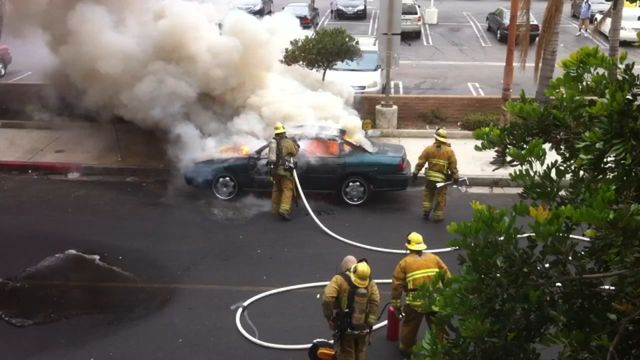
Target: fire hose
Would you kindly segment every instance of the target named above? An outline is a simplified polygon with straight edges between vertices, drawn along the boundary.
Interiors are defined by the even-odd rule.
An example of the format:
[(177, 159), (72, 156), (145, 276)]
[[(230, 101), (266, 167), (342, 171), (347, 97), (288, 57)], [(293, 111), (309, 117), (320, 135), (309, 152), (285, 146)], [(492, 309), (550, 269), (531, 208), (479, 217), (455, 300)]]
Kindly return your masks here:
[[(260, 340), (248, 333), (242, 325), (241, 318), (248, 306), (261, 299), (276, 294), (291, 291), (322, 286), (326, 286), (328, 281), (323, 282), (318, 282), (293, 285), (264, 292), (257, 295), (245, 301), (238, 306), (235, 317), (236, 325), (240, 333), (247, 339), (257, 345), (269, 348), (285, 350), (299, 350), (308, 349), (313, 343), (303, 344), (296, 344), (292, 345), (272, 343)], [(318, 226), (326, 233), (332, 237), (340, 241), (351, 245), (369, 250), (387, 253), (402, 254), (406, 254), (408, 250), (393, 249), (376, 247), (356, 242), (345, 238), (336, 234), (321, 223), (312, 210), (308, 203), (301, 186), (295, 169), (293, 169), (293, 174), (296, 186), (306, 208), (309, 213)], [(443, 253), (458, 250), (456, 246), (425, 251), (436, 253)], [(589, 242), (590, 238), (574, 235), (569, 235), (569, 237), (577, 240)], [(375, 325), (372, 329), (372, 332), (387, 325), (386, 320)], [(374, 281), (380, 284), (390, 284), (392, 279), (379, 279)], [(527, 233), (516, 236), (519, 238), (523, 238), (536, 235), (532, 233)], [(444, 183), (439, 187), (449, 185)], [(464, 181), (468, 183), (464, 177)]]

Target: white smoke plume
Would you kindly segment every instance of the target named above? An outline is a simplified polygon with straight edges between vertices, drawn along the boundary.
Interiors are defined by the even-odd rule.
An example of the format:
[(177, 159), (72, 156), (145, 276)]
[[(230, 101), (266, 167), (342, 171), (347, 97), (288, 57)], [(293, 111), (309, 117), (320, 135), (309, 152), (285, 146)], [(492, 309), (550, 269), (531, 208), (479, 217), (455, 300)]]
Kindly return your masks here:
[(195, 161), (214, 156), (221, 147), (244, 145), (254, 148), (270, 137), (273, 125), (281, 121), (287, 126), (299, 124), (330, 125), (346, 128), (348, 136), (364, 143), (358, 115), (350, 106), (353, 100), (353, 91), (343, 84), (322, 82), (319, 74), (297, 67), (288, 67), (280, 63), (283, 51), (292, 39), (310, 34), (300, 29), (297, 18), (281, 13), (259, 19), (239, 11), (230, 11), (228, 1), (146, 0), (8, 0), (8, 32), (15, 36), (34, 30), (44, 33), (47, 38), (47, 45), (56, 58), (56, 67), (51, 77), (64, 86), (66, 95), (73, 94), (73, 102), (83, 110), (89, 110), (105, 118), (117, 115), (147, 128), (164, 130), (172, 141), (168, 152), (179, 167), (183, 168)]

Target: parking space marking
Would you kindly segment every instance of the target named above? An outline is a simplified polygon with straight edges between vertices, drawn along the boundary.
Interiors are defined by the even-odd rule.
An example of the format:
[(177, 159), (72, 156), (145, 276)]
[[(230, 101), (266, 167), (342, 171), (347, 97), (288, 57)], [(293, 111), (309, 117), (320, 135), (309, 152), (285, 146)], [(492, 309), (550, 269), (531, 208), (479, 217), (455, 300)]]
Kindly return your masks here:
[(26, 72), (8, 81), (7, 82), (11, 83), (21, 79), (26, 78), (26, 77), (31, 75), (33, 73), (31, 72)]
[[(591, 26), (592, 30), (590, 30), (592, 31), (587, 33), (587, 37), (593, 41), (596, 45), (600, 46), (604, 49), (608, 49), (609, 48), (609, 44), (603, 40), (593, 36), (594, 32), (599, 32), (599, 31), (595, 26)], [(578, 29), (578, 22), (571, 17), (566, 17), (570, 24), (573, 28)]]
[(422, 31), (422, 36), (423, 44), (426, 46), (431, 46), (433, 45), (431, 36), (429, 28), (429, 26), (430, 25), (422, 23), (423, 28)]
[(373, 36), (376, 36), (377, 39), (378, 29), (379, 15), (379, 11), (377, 11), (376, 14), (375, 23), (373, 32)]
[(377, 11), (378, 10), (373, 10), (371, 13), (371, 17), (369, 25), (369, 31), (368, 33), (370, 36), (373, 35), (372, 32), (376, 15)]
[(467, 84), (473, 96), (485, 96), (485, 95), (478, 82), (468, 82)]
[(403, 86), (402, 81), (391, 81), (391, 95), (396, 95), (395, 91), (396, 84), (398, 87), (398, 93), (397, 95), (403, 95)]
[[(321, 19), (319, 24), (318, 28), (325, 26), (326, 26), (327, 23), (329, 19), (330, 14), (330, 10), (327, 10), (326, 12)], [(324, 21), (324, 26), (323, 24)]]
[(478, 21), (468, 12), (463, 12), (463, 14), (467, 19), (471, 25), (478, 38), (480, 42), (483, 47), (488, 47), (492, 46), (491, 42), (490, 42)]

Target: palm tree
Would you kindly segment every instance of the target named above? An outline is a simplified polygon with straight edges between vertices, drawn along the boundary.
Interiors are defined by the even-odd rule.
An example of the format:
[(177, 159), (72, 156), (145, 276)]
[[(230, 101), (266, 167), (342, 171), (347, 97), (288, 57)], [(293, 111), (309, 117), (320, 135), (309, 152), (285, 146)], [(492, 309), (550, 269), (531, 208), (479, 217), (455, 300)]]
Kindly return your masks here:
[(558, 46), (559, 42), (559, 33), (560, 25), (564, 4), (564, 0), (549, 0), (545, 12), (540, 35), (538, 41), (534, 66), (534, 76), (537, 80), (537, 87), (534, 99), (543, 104), (548, 100), (545, 91), (553, 77), (556, 64)]

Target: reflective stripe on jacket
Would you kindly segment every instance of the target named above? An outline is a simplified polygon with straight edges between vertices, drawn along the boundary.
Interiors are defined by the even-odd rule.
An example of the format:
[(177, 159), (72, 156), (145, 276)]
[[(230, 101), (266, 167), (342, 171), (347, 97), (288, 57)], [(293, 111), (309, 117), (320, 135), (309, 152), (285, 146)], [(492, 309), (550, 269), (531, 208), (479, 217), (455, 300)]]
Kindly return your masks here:
[[(323, 314), (327, 321), (333, 320), (334, 314), (337, 312), (346, 310), (348, 301), (348, 297), (350, 286), (340, 274), (338, 274), (333, 276), (329, 283), (325, 288), (323, 293), (322, 304)], [(378, 288), (374, 280), (370, 280), (367, 290), (369, 295), (367, 311), (367, 322), (371, 325), (376, 324), (379, 308), (380, 296)]]
[(421, 253), (411, 253), (403, 258), (397, 265), (393, 273), (391, 297), (392, 302), (400, 303), (402, 292), (406, 292), (405, 302), (418, 310), (423, 306), (423, 301), (417, 297), (416, 291), (419, 286), (432, 280), (433, 276), (440, 271), (444, 271), (448, 277), (450, 273), (447, 267), (439, 257), (430, 253), (425, 252)]
[(455, 154), (451, 148), (450, 145), (438, 142), (437, 142), (425, 148), (421, 154), (415, 166), (414, 174), (420, 172), (425, 165), (427, 165), (425, 172), (426, 179), (436, 182), (445, 182), (447, 173), (450, 173), (454, 178), (458, 176), (457, 161)]

